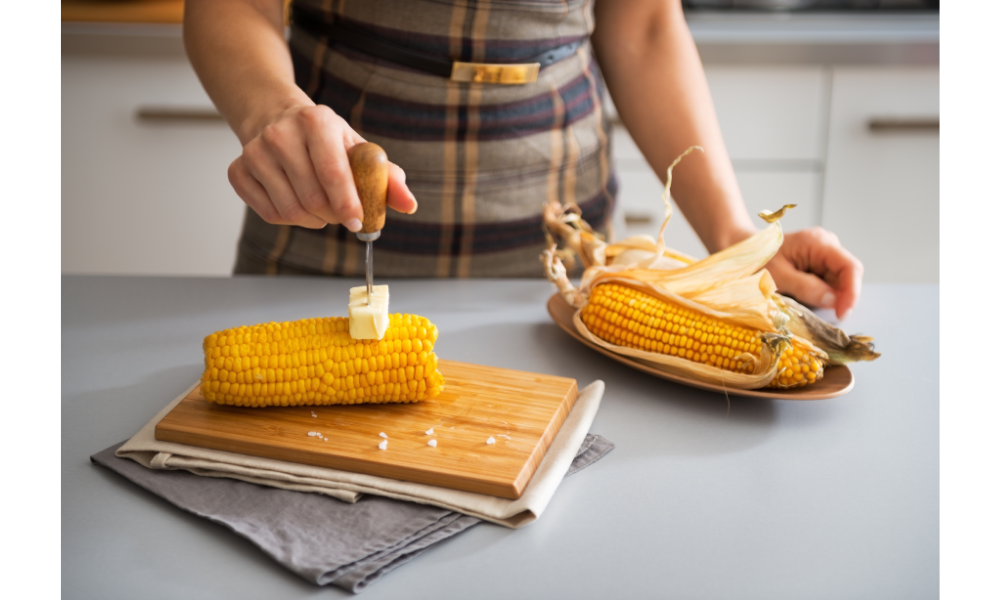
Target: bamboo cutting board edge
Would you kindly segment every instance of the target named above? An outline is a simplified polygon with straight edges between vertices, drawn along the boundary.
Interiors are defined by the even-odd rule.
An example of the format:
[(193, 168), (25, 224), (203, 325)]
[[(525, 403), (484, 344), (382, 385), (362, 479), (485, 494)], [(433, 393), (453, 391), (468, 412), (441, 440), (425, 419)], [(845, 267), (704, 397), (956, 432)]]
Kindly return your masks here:
[[(575, 379), (442, 360), (438, 361), (446, 380), (445, 391), (436, 399), (410, 404), (312, 406), (256, 409), (218, 405), (204, 401), (198, 386), (156, 425), (155, 439), (242, 454), (367, 474), (508, 498), (520, 497), (576, 401), (578, 393)], [(437, 448), (429, 447), (423, 429), (428, 421), (432, 424), (440, 417), (452, 424)], [(390, 452), (378, 450), (375, 435), (381, 427), (389, 432)], [(484, 439), (505, 427), (510, 437), (487, 447)], [(326, 430), (329, 442), (303, 437), (306, 429)], [(399, 430), (394, 420), (409, 426)], [(313, 410), (323, 418), (311, 419)], [(511, 415), (523, 420), (515, 423)]]
[[(398, 479), (397, 473), (391, 471), (387, 473), (383, 463), (362, 459), (345, 459), (329, 460), (328, 456), (322, 453), (291, 449), (287, 449), (279, 460), (389, 478)], [(224, 438), (213, 437), (193, 432), (187, 434), (174, 430), (166, 441), (185, 444), (248, 455), (257, 456), (256, 445), (248, 442), (237, 442)], [(506, 482), (484, 478), (478, 479), (471, 475), (464, 478), (477, 486), (483, 494), (502, 497), (519, 497), (523, 490)], [(411, 471), (421, 479), (413, 482), (442, 487), (451, 487), (451, 478), (443, 476), (439, 473), (432, 470), (413, 467)]]
[(564, 401), (557, 407), (557, 411), (540, 439), (539, 443), (529, 457), (521, 471), (515, 479), (513, 486), (516, 499), (520, 497), (551, 445), (556, 435), (563, 425), (578, 397), (579, 390), (575, 380), (571, 380), (572, 386), (566, 397), (568, 401)]

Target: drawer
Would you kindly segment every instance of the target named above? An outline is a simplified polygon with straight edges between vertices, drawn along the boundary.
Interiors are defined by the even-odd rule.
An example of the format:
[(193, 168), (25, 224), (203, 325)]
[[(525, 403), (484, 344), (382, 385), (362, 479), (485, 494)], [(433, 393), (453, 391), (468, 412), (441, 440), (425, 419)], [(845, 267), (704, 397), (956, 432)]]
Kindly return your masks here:
[(937, 283), (939, 274), (939, 138), (936, 124), (939, 116), (938, 70), (934, 68), (840, 68), (834, 70), (830, 134), (822, 219), (823, 225), (838, 234), (843, 244), (865, 264), (867, 281)]
[(782, 161), (821, 161), (823, 157), (828, 91), (828, 77), (821, 67), (734, 67), (708, 66), (706, 74), (722, 132), (731, 158), (735, 161), (757, 161), (761, 160)]
[[(221, 119), (211, 117), (215, 111), (186, 59), (182, 56), (129, 58), (96, 55), (62, 56), (62, 271), (68, 273), (175, 275), (228, 275), (232, 269), (244, 205), (228, 183), (227, 166), (242, 152), (238, 140)], [(161, 117), (181, 116), (177, 118), (143, 119), (137, 113), (143, 107), (158, 109)]]
[[(812, 169), (823, 160), (825, 149), (826, 114), (829, 94), (829, 75), (822, 67), (732, 67), (708, 66), (705, 71), (727, 150), (737, 169), (742, 167), (741, 162), (779, 161), (799, 168)], [(642, 160), (642, 155), (623, 127), (617, 127), (613, 147), (617, 159), (628, 161)], [(618, 120), (613, 104), (608, 101), (612, 118)]]
[(783, 231), (790, 232), (820, 225), (822, 208), (821, 192), (823, 176), (821, 172), (758, 172), (736, 171), (737, 179), (747, 207), (756, 226), (761, 230), (766, 223), (756, 215), (763, 210), (776, 210), (785, 204), (797, 204), (796, 208), (787, 212), (781, 220)]
[[(624, 217), (625, 231), (617, 236), (619, 240), (629, 236), (645, 234), (656, 237), (664, 215), (664, 206), (661, 198), (664, 186), (649, 167), (642, 169), (619, 169), (617, 174), (619, 185), (618, 202)], [(699, 258), (708, 255), (701, 242), (679, 210), (674, 205), (674, 213), (670, 223), (667, 227), (664, 238), (667, 246)]]
[[(746, 204), (752, 216), (764, 209), (774, 210), (785, 204), (797, 204), (796, 208), (788, 212), (782, 220), (784, 230), (790, 232), (820, 224), (821, 212), (820, 192), (822, 184), (822, 175), (817, 172), (792, 172), (784, 173), (762, 172), (738, 172), (737, 177)], [(663, 187), (650, 169), (640, 170), (619, 170), (619, 201), (624, 214), (625, 236), (647, 234), (655, 237), (663, 217), (663, 208), (661, 198)], [(674, 215), (665, 233), (665, 241), (668, 246), (700, 258), (707, 256), (707, 250), (675, 205)], [(752, 218), (759, 229), (764, 228), (764, 222), (756, 217)]]

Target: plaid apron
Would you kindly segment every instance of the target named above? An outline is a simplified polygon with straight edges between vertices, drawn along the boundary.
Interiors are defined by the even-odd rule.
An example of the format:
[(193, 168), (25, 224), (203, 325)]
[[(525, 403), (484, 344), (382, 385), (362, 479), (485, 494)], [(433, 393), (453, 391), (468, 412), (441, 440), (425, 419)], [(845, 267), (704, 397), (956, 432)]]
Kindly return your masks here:
[[(541, 208), (549, 201), (578, 205), (586, 222), (607, 234), (618, 190), (610, 159), (611, 129), (601, 103), (603, 81), (587, 41), (574, 54), (541, 70), (536, 82), (523, 85), (460, 83), (388, 62), (309, 34), (292, 24), (290, 43), (297, 83), (316, 103), (328, 105), (367, 140), (383, 146), (389, 158), (406, 172), (408, 185), (420, 204), (415, 215), (402, 215), (389, 209), (383, 233), (375, 245), (376, 277), (543, 277), (539, 255), (545, 247)], [(294, 0), (297, 7), (331, 23), (333, 16), (426, 54), (469, 62), (521, 62), (557, 46), (588, 37), (593, 28), (592, 0)], [(364, 274), (364, 245), (342, 226), (331, 225), (319, 230), (267, 224), (248, 207), (239, 244), (235, 274), (303, 274), (356, 276)]]

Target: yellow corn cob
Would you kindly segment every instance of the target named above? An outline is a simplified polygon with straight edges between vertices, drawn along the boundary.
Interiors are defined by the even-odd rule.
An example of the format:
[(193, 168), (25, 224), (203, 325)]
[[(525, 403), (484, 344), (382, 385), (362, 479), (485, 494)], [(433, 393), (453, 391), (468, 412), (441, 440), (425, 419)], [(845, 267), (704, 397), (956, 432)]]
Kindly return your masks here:
[(779, 359), (778, 371), (775, 377), (767, 386), (773, 388), (791, 388), (804, 386), (822, 379), (824, 371), (823, 362), (811, 352), (809, 348), (793, 337), (792, 345), (784, 351)]
[(433, 347), (438, 335), (437, 328), (425, 318), (413, 315), (393, 314), (383, 340), (353, 340), (349, 333), (349, 319), (336, 317), (254, 325), (228, 329), (208, 335), (204, 340), (205, 370), (201, 382), (202, 394), (207, 400), (221, 404), (256, 407), (400, 402), (407, 403), (436, 397), (443, 389), (444, 379), (438, 369)]
[(588, 304), (582, 309), (581, 318), (588, 329), (600, 338), (617, 345), (684, 358), (736, 372), (752, 370), (752, 361), (741, 357), (745, 354), (760, 358), (761, 341), (751, 330), (731, 325), (627, 287), (615, 284), (597, 285), (592, 291)]
[[(591, 291), (588, 302), (581, 311), (581, 318), (588, 330), (601, 339), (616, 345), (683, 358), (730, 371), (748, 373), (753, 371), (755, 362), (761, 360), (762, 332), (730, 324), (631, 288), (613, 283), (596, 285)], [(812, 382), (822, 377), (822, 367), (820, 361), (810, 354), (806, 346), (792, 344), (779, 358), (781, 366), (786, 368), (771, 383), (771, 387), (794, 387)], [(811, 368), (813, 362), (820, 364), (815, 372)], [(806, 373), (815, 373), (811, 380)]]

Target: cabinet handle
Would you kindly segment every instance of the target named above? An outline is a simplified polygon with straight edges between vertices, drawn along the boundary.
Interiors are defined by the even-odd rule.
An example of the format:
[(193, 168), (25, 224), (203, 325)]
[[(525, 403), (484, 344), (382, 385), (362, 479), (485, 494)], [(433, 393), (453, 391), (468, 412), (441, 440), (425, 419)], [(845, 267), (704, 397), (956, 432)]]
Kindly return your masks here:
[(219, 121), (223, 120), (221, 115), (213, 108), (172, 107), (166, 106), (140, 106), (136, 112), (137, 118), (142, 121), (151, 121), (162, 122), (171, 121), (175, 122), (192, 121), (200, 122), (211, 121)]
[(869, 131), (874, 132), (938, 132), (940, 127), (939, 121), (939, 117), (913, 118), (883, 118), (877, 117), (869, 120), (868, 125)]
[(648, 224), (652, 222), (652, 217), (647, 214), (636, 213), (632, 213), (626, 212), (624, 216), (624, 220), (627, 225), (633, 225)]

